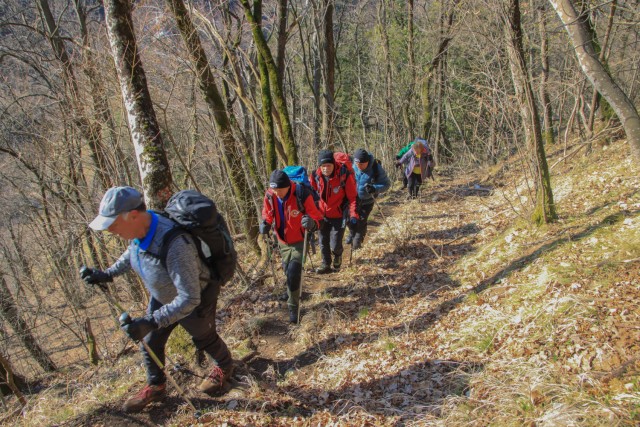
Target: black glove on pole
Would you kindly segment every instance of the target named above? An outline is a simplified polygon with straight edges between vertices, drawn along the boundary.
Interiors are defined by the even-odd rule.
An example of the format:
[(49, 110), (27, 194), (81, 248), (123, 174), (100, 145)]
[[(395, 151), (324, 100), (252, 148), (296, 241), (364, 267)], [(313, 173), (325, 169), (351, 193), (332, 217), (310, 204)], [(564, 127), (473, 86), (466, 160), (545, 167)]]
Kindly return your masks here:
[(89, 268), (83, 265), (80, 271), (80, 278), (88, 285), (97, 285), (103, 289), (107, 289), (106, 283), (114, 281), (113, 280), (112, 276), (105, 272), (94, 268)]
[(268, 234), (271, 229), (271, 224), (270, 224), (263, 220), (259, 225), (259, 233), (265, 235), (263, 234)]
[(303, 227), (310, 232), (313, 232), (317, 230), (317, 225), (315, 221), (310, 216), (306, 215), (305, 214), (302, 218), (301, 223), (302, 227)]
[(132, 319), (129, 323), (121, 324), (121, 328), (131, 339), (135, 341), (139, 341), (143, 339), (147, 334), (154, 330), (158, 329), (158, 326), (152, 315), (149, 314), (143, 317), (137, 318)]

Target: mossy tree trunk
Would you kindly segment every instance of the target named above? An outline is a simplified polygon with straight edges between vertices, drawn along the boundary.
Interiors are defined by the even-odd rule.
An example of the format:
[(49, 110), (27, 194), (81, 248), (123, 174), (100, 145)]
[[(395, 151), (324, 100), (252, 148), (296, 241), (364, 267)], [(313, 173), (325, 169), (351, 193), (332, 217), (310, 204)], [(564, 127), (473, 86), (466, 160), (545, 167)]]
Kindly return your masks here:
[(265, 62), (269, 75), (270, 85), (272, 92), (275, 105), (278, 112), (281, 123), (281, 134), (287, 157), (287, 161), (289, 165), (298, 164), (299, 160), (297, 150), (294, 139), (292, 126), (290, 122), (287, 105), (285, 100), (283, 87), (278, 84), (279, 80), (277, 67), (260, 26), (254, 17), (251, 6), (248, 0), (240, 0), (245, 12), (247, 20), (251, 26), (253, 38), (259, 54)]
[(155, 112), (149, 91), (145, 72), (138, 52), (131, 12), (131, 4), (129, 0), (104, 0), (107, 32), (118, 77), (125, 108), (127, 113), (129, 130), (136, 154), (143, 191), (148, 206), (153, 209), (162, 209), (172, 194), (172, 177)]
[(505, 18), (505, 33), (513, 82), (521, 112), (528, 148), (535, 161), (536, 199), (532, 220), (538, 224), (551, 222), (557, 219), (550, 178), (541, 129), (538, 110), (530, 80), (524, 53), (519, 0), (510, 0)]
[(550, 65), (548, 47), (548, 39), (545, 21), (545, 13), (546, 9), (543, 4), (538, 10), (538, 22), (540, 37), (540, 50), (541, 72), (539, 88), (540, 100), (542, 107), (544, 127), (543, 138), (545, 144), (554, 144), (555, 140), (553, 128), (552, 116), (553, 118), (551, 103), (548, 91), (548, 83), (550, 71)]
[(333, 0), (323, 0), (322, 4), (323, 6), (323, 19), (322, 23), (324, 32), (323, 49), (324, 65), (323, 63), (324, 75), (324, 94), (323, 99), (324, 103), (322, 127), (323, 143), (330, 147), (334, 147), (336, 114), (335, 105), (335, 74), (336, 52), (334, 39), (333, 18), (334, 7)]
[[(268, 174), (277, 168), (274, 125), (272, 113), (273, 104), (271, 94), (268, 71), (266, 63), (262, 56), (258, 53), (258, 65), (260, 77), (260, 84), (262, 104), (262, 115), (264, 124), (265, 160), (266, 173)], [(278, 76), (281, 77), (284, 70), (284, 43), (281, 47), (281, 38), (286, 38), (286, 0), (279, 1), (279, 12), (285, 14), (284, 21), (281, 15), (279, 23), (278, 52)], [(254, 0), (254, 17), (259, 26), (262, 27), (262, 0)]]
[[(239, 149), (239, 144), (234, 137), (230, 120), (222, 97), (219, 91), (205, 52), (202, 46), (201, 41), (188, 13), (183, 0), (165, 0), (175, 18), (181, 35), (189, 53), (190, 59), (197, 73), (198, 83), (221, 138), (223, 145), (225, 166), (230, 176), (234, 193), (244, 217), (244, 227), (250, 242), (255, 242), (258, 235), (258, 223), (257, 212), (253, 205), (250, 188), (243, 169), (242, 154)], [(257, 243), (253, 248), (258, 250)]]

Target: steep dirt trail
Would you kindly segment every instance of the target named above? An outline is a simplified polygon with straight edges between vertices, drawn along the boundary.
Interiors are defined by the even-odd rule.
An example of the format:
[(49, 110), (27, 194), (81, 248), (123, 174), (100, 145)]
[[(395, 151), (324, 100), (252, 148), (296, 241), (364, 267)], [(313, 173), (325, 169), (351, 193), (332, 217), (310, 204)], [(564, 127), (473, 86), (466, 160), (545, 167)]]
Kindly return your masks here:
[[(350, 245), (344, 245), (343, 268), (339, 271), (324, 276), (313, 273), (312, 266), (317, 267), (320, 261), (319, 252), (306, 263), (303, 287), (302, 321), (300, 326), (290, 326), (287, 321), (286, 303), (262, 301), (270, 306), (251, 340), (256, 355), (247, 363), (247, 372), (256, 378), (283, 375), (292, 370), (303, 376), (314, 370), (314, 363), (326, 353), (338, 351), (357, 344), (360, 326), (349, 336), (340, 339), (331, 318), (337, 313), (343, 318), (357, 322), (384, 305), (382, 315), (376, 319), (377, 328), (371, 321), (364, 334), (373, 336), (383, 332), (390, 325), (395, 325), (403, 312), (411, 311), (412, 297), (427, 297), (430, 307), (437, 307), (452, 297), (446, 290), (459, 285), (450, 283), (447, 267), (472, 248), (475, 234), (480, 231), (477, 225), (480, 220), (477, 199), (487, 196), (491, 189), (479, 187), (468, 176), (459, 181), (440, 176), (436, 182), (430, 181), (423, 190), (421, 200), (407, 200), (406, 193), (398, 183), (377, 205), (370, 217), (369, 231), (363, 249), (352, 254)], [(275, 293), (279, 295), (284, 288), (281, 283)], [(274, 295), (267, 295), (266, 299), (276, 300)], [(281, 278), (282, 272), (278, 268), (276, 275)]]

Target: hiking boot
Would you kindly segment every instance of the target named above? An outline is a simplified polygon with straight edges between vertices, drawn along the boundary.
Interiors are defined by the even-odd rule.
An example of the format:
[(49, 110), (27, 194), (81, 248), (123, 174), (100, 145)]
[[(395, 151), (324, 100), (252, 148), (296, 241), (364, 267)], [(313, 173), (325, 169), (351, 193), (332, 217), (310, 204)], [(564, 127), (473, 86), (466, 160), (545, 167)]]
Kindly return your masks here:
[(228, 390), (227, 389), (229, 385), (228, 382), (231, 377), (233, 373), (234, 367), (232, 366), (226, 371), (215, 365), (210, 373), (201, 383), (198, 387), (199, 390), (205, 393), (210, 394), (221, 394)]
[(333, 267), (335, 270), (339, 270), (341, 266), (342, 262), (342, 255), (336, 255), (334, 258), (333, 263)]
[(326, 264), (322, 264), (319, 268), (316, 269), (316, 273), (319, 274), (327, 274), (331, 272), (331, 270), (330, 266)]
[(292, 324), (297, 324), (298, 322), (298, 307), (294, 306), (290, 306), (292, 307), (289, 307), (289, 322)]
[(126, 400), (123, 407), (124, 412), (131, 413), (135, 413), (139, 412), (149, 404), (149, 403), (163, 400), (166, 395), (166, 384), (159, 385), (147, 385), (134, 396)]
[(349, 234), (346, 239), (345, 243), (348, 244), (352, 244), (353, 238), (354, 237), (350, 234)]

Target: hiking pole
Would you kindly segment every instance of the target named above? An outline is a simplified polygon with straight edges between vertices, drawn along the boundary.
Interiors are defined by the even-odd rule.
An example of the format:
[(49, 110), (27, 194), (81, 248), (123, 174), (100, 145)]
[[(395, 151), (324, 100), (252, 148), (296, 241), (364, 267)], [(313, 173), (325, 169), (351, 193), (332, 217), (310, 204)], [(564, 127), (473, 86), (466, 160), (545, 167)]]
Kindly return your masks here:
[[(202, 415), (200, 411), (196, 409), (194, 405), (186, 395), (184, 391), (177, 383), (168, 371), (169, 370), (165, 370), (165, 366), (159, 359), (155, 353), (144, 340), (140, 340), (140, 342), (150, 356), (160, 369), (166, 372), (169, 379), (173, 386), (174, 386), (181, 396), (192, 409), (194, 412), (194, 416), (197, 420)], [(102, 291), (104, 297), (108, 304), (110, 304), (122, 313), (119, 319), (119, 323), (121, 327), (131, 323), (131, 317), (117, 300), (111, 294), (108, 288), (98, 285)], [(88, 270), (86, 266), (82, 266), (80, 269), (80, 275), (82, 278), (87, 270)], [(171, 364), (175, 365), (168, 356), (164, 355)]]
[(276, 281), (275, 271), (273, 265), (272, 255), (271, 244), (272, 243), (270, 238), (268, 238), (267, 234), (264, 235), (264, 240), (267, 247), (267, 251), (268, 261), (270, 266), (274, 288), (277, 286)]
[[(194, 412), (194, 416), (197, 420), (201, 415), (200, 411), (196, 409), (194, 405), (191, 401), (186, 395), (184, 391), (178, 384), (167, 370), (165, 370), (165, 366), (158, 357), (143, 339), (139, 341), (143, 346), (147, 352), (160, 369), (166, 372), (168, 377), (172, 384), (178, 391), (181, 396), (187, 403), (191, 407)], [(132, 320), (128, 312), (123, 312), (119, 318), (120, 326), (122, 327), (130, 324)], [(173, 363), (168, 357), (167, 359), (172, 363)]]
[[(302, 295), (302, 288), (304, 276), (304, 268), (302, 268), (301, 275), (299, 290), (298, 310), (297, 315), (297, 320), (296, 324), (299, 324), (300, 320), (301, 299)], [(304, 236), (302, 263), (303, 267), (305, 263), (306, 252), (308, 247), (308, 234), (309, 234), (307, 229), (305, 229)]]

